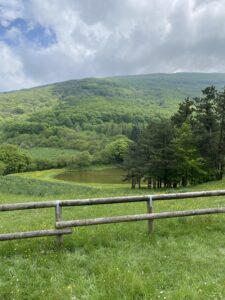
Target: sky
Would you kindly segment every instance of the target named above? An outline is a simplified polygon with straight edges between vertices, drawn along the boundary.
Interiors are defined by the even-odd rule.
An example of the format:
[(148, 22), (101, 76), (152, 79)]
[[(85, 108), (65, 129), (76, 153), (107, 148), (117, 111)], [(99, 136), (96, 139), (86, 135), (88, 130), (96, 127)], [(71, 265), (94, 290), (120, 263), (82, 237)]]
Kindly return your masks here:
[(225, 72), (225, 0), (0, 0), (0, 91), (6, 91), (30, 87), (60, 81), (90, 77), (105, 77), (110, 76), (155, 73), (194, 72)]

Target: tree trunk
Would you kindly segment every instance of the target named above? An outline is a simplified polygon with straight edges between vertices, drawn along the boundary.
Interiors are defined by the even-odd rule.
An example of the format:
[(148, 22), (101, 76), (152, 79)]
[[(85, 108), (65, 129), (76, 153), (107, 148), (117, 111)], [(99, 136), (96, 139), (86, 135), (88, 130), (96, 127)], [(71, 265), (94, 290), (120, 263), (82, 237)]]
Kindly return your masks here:
[(141, 178), (139, 176), (138, 181), (138, 187), (140, 190), (141, 186)]

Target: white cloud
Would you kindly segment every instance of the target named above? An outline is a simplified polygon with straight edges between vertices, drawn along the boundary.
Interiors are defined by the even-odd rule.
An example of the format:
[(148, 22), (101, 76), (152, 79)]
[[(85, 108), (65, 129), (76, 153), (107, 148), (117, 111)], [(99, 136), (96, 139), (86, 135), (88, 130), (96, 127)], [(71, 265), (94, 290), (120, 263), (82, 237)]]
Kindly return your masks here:
[(6, 26), (12, 21), (17, 18), (21, 17), (23, 14), (23, 5), (22, 5), (20, 0), (0, 0), (0, 25), (2, 25)]
[[(52, 29), (56, 36), (56, 43), (52, 44), (47, 47), (38, 47), (31, 43), (22, 41), (18, 47), (10, 48), (2, 43), (0, 47), (0, 55), (6, 47), (10, 57), (5, 63), (4, 79), (8, 81), (1, 80), (0, 89), (12, 89), (20, 87), (27, 87), (33, 84), (45, 83), (68, 79), (85, 77), (157, 72), (174, 72), (178, 70), (187, 71), (225, 71), (225, 0), (173, 0), (169, 1), (161, 0), (78, 0), (74, 1), (68, 0), (31, 0), (25, 1), (17, 0), (0, 0), (0, 23), (4, 24), (18, 17), (24, 18), (33, 24), (38, 23), (48, 30)], [(7, 75), (6, 63), (12, 64), (8, 69), (12, 71)], [(13, 64), (17, 66), (13, 76)], [(16, 31), (7, 33), (16, 36)], [(22, 77), (19, 81), (18, 73)]]
[(1, 85), (1, 89), (3, 90), (7, 90), (18, 89), (22, 87), (35, 85), (35, 84), (39, 82), (36, 82), (29, 78), (25, 77), (24, 72), (25, 74), (23, 67), (23, 63), (18, 56), (16, 56), (10, 48), (3, 43), (0, 42), (0, 48), (1, 66), (0, 71)]

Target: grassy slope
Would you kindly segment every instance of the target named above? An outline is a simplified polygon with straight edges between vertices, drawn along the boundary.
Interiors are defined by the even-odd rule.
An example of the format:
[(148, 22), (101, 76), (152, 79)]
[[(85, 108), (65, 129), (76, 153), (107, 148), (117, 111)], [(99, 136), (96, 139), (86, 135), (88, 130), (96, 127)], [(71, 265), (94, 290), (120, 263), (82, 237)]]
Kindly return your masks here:
[(37, 148), (23, 149), (23, 151), (33, 159), (42, 159), (51, 161), (55, 161), (58, 159), (63, 158), (69, 158), (67, 159), (73, 158), (77, 155), (78, 151), (70, 149), (49, 148), (47, 148), (49, 147), (35, 147)]
[[(59, 251), (55, 245), (54, 238), (47, 238), (19, 241), (1, 242), (0, 247), (1, 264), (0, 273), (0, 299), (127, 299), (225, 299), (224, 243), (225, 215), (162, 220), (156, 221), (155, 233), (151, 236), (146, 233), (147, 223), (143, 222), (87, 227), (75, 229), (73, 235), (65, 237), (64, 247)], [(78, 185), (70, 183), (58, 182), (52, 178), (55, 171), (32, 172), (27, 179), (28, 174), (8, 176), (0, 179), (0, 202), (43, 201), (50, 199), (80, 198), (106, 196), (150, 193), (146, 189), (132, 191), (129, 186), (113, 185)], [(0, 232), (6, 232), (42, 228), (54, 228), (54, 209), (0, 213)], [(108, 206), (73, 208), (63, 209), (64, 219), (143, 213), (146, 209), (146, 204), (121, 204)], [(169, 201), (155, 203), (155, 211), (160, 211), (223, 206), (224, 202), (223, 196), (209, 199)], [(181, 191), (193, 190), (224, 189), (225, 181), (221, 181), (195, 186)]]

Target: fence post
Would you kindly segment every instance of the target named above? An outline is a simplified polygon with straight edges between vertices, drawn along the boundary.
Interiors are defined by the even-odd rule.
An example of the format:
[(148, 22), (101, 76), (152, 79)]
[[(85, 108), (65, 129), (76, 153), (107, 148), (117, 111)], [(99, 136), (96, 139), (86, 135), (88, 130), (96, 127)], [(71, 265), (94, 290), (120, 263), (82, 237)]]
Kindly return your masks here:
[[(151, 194), (148, 198), (147, 203), (147, 212), (150, 213), (148, 214), (153, 213), (153, 203), (152, 196)], [(149, 234), (153, 233), (154, 229), (154, 220), (148, 220), (148, 232)]]
[[(56, 202), (55, 211), (55, 216), (56, 222), (62, 221), (62, 206), (60, 205), (60, 201), (58, 201)], [(58, 246), (62, 246), (63, 244), (63, 234), (58, 234), (60, 235), (57, 235), (56, 239)]]

